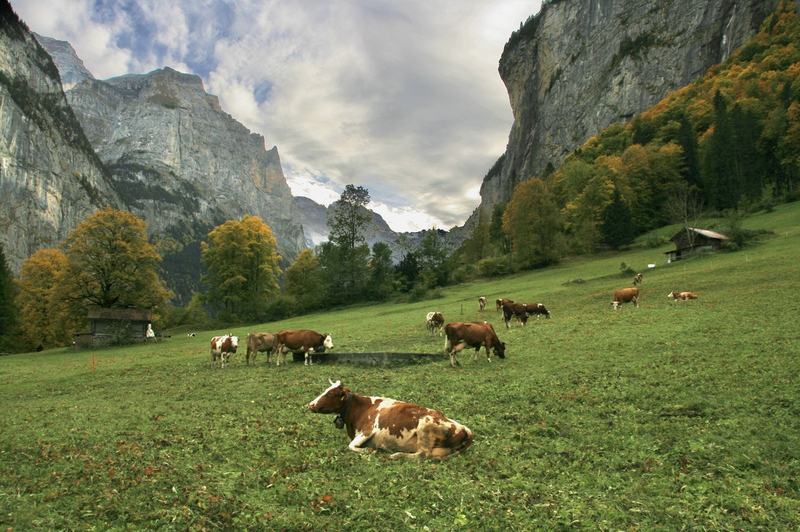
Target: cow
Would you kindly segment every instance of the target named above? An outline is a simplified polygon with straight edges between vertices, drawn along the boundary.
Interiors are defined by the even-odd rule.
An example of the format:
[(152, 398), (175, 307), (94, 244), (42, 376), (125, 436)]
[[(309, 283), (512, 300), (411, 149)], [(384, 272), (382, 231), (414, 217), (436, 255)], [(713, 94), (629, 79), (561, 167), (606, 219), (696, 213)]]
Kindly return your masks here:
[(220, 361), (220, 367), (223, 368), (229, 362), (230, 354), (235, 353), (238, 347), (238, 337), (229, 334), (224, 336), (218, 336), (211, 339), (211, 357), (212, 367), (216, 362), (218, 358)]
[(509, 302), (505, 302), (503, 305), (503, 317), (506, 327), (510, 329), (510, 322), (513, 317), (520, 321), (523, 326), (527, 323), (528, 316), (527, 305), (521, 303)]
[(673, 291), (666, 297), (671, 297), (676, 301), (680, 300), (685, 301), (699, 298), (696, 293), (690, 292), (681, 292)]
[(247, 341), (246, 364), (248, 364), (252, 355), (253, 365), (257, 366), (256, 358), (259, 352), (266, 352), (266, 359), (268, 364), (270, 363), (272, 354), (277, 351), (278, 343), (277, 333), (262, 333), (252, 332), (247, 335)]
[(642, 283), (643, 279), (643, 277), (641, 273), (637, 273), (634, 277), (633, 284), (635, 286)]
[(196, 337), (196, 333), (189, 333), (188, 332), (187, 337), (192, 338)]
[(509, 299), (503, 298), (501, 298), (496, 300), (496, 310), (498, 311), (502, 310), (505, 304), (514, 303), (514, 301)]
[[(305, 365), (313, 365), (311, 355), (318, 351), (324, 352), (327, 349), (333, 349), (332, 337), (328, 334), (320, 334), (312, 330), (286, 330), (278, 332), (278, 340), (277, 357), (283, 356), (283, 362), (286, 362), (286, 353), (290, 351), (304, 351)], [(276, 365), (280, 365), (280, 360), (278, 360)]]
[(612, 304), (615, 311), (619, 309), (623, 303), (632, 302), (636, 308), (638, 308), (639, 298), (639, 289), (635, 287), (618, 290), (615, 292)]
[(426, 322), (426, 327), (432, 336), (434, 332), (438, 329), (440, 337), (443, 332), (444, 323), (444, 319), (442, 314), (438, 312), (428, 312)]
[(499, 340), (491, 324), (484, 322), (452, 322), (445, 325), (445, 357), (449, 357), (451, 366), (460, 365), (457, 355), (459, 351), (467, 347), (475, 347), (474, 361), (477, 361), (481, 346), (485, 348), (488, 362), (491, 362), (490, 351), (500, 358), (505, 359), (505, 343)]
[(478, 298), (479, 307), (479, 311), (483, 312), (485, 309), (487, 302), (487, 298), (482, 296)]
[(540, 319), (541, 316), (545, 316), (545, 318), (550, 319), (551, 315), (549, 311), (545, 308), (543, 304), (539, 303), (531, 303), (525, 305), (527, 314), (530, 315), (536, 315), (536, 320)]
[(390, 459), (405, 458), (413, 459), (428, 458), (440, 460), (450, 458), (468, 448), (473, 440), (473, 434), (469, 428), (445, 416), (442, 412), (417, 405), (387, 398), (361, 396), (344, 387), (341, 381), (333, 382), (329, 380), (330, 387), (308, 404), (310, 412), (337, 415), (334, 421), (336, 428), (345, 428), (350, 441), (348, 449), (362, 454), (370, 449), (381, 449), (392, 453)]

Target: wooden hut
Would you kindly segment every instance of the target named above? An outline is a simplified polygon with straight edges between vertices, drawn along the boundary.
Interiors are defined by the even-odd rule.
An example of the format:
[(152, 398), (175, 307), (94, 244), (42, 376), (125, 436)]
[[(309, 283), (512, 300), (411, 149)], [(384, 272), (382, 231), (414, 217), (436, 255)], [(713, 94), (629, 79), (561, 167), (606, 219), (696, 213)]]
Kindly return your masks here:
[(90, 310), (87, 316), (90, 323), (90, 332), (75, 333), (77, 347), (88, 347), (108, 344), (118, 332), (121, 324), (127, 324), (127, 328), (131, 338), (135, 342), (146, 342), (146, 332), (151, 322), (152, 311), (144, 309), (105, 309), (101, 308)]
[(668, 262), (684, 259), (700, 254), (717, 252), (720, 248), (722, 244), (728, 237), (720, 233), (709, 230), (693, 228), (683, 228), (669, 240), (675, 243), (676, 249), (672, 251), (665, 252)]

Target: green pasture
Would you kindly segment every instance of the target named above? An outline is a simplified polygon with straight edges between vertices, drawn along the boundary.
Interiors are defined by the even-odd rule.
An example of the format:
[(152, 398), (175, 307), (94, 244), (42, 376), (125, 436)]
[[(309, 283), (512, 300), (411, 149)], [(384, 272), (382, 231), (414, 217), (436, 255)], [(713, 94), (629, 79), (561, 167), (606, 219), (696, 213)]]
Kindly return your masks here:
[[(361, 306), (226, 331), (164, 331), (172, 336), (161, 343), (91, 351), (56, 350), (0, 358), (0, 526), (8, 530), (760, 530), (800, 530), (800, 207), (797, 203), (743, 221), (744, 228), (773, 230), (773, 236), (739, 251), (667, 264), (664, 253), (671, 245), (569, 260), (554, 268), (444, 289), (442, 298), (418, 303)], [(431, 363), (374, 367), (331, 363), (245, 366), (242, 347), (226, 369), (211, 368), (208, 343), (215, 334), (307, 328), (332, 335), (337, 352), (443, 352), (444, 339), (424, 330), (427, 311), (442, 311), (446, 321), (488, 320), (507, 344), (507, 358), (473, 361), (471, 351), (462, 353), (460, 367), (452, 369), (444, 358)], [(328, 386), (328, 379), (340, 379), (357, 394), (386, 396), (438, 409), (472, 429), (476, 439), (469, 450), (444, 462), (388, 460), (388, 453), (350, 453), (345, 433), (334, 428), (332, 416), (311, 414), (305, 406)], [(499, 297), (546, 304), (553, 317), (506, 329), (493, 303)], [(632, 276), (619, 274), (621, 261), (644, 274), (640, 308), (611, 309), (612, 291), (631, 285)], [(698, 292), (699, 300), (676, 303), (666, 297), (672, 289)], [(490, 299), (486, 312), (478, 312), (477, 297)]]

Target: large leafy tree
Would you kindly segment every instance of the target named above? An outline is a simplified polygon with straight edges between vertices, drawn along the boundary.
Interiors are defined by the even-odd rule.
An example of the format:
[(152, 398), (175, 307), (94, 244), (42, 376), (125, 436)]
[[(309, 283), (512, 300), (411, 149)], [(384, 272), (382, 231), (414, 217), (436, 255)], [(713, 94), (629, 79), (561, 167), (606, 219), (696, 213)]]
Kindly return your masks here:
[(562, 231), (563, 223), (561, 213), (556, 203), (555, 197), (544, 182), (536, 177), (517, 186), (503, 216), (503, 224), (512, 244), (515, 269), (523, 269), (544, 266), (558, 262), (564, 252), (564, 239)]
[(304, 249), (293, 263), (284, 271), (284, 293), (295, 299), (297, 311), (302, 312), (307, 312), (318, 308), (326, 299), (326, 292), (325, 285), (322, 279), (322, 267), (318, 258), (311, 249)]
[(324, 278), (328, 288), (329, 302), (333, 304), (351, 303), (365, 298), (366, 269), (370, 250), (366, 242), (366, 232), (373, 218), (366, 207), (370, 200), (369, 192), (365, 188), (348, 184), (340, 198), (331, 208), (328, 215), (329, 241), (320, 246), (320, 262), (323, 266)]
[(10, 338), (12, 335), (16, 321), (16, 305), (10, 303), (15, 299), (17, 289), (14, 282), (13, 275), (8, 265), (3, 245), (0, 243), (0, 299), (3, 303), (0, 307), (0, 350), (10, 350), (11, 345)]
[(372, 255), (368, 262), (367, 269), (367, 291), (370, 299), (381, 301), (387, 299), (394, 289), (394, 268), (392, 260), (392, 252), (390, 246), (384, 242), (376, 242), (372, 248)]
[(218, 312), (218, 318), (227, 321), (260, 321), (266, 318), (270, 299), (279, 293), (278, 278), (281, 272), (279, 266), (280, 257), (276, 251), (276, 241), (268, 225), (256, 216), (245, 215), (241, 220), (230, 220), (212, 230), (208, 236), (208, 242), (201, 243), (201, 260), (208, 273), (201, 280), (208, 286), (204, 299)]
[(65, 298), (72, 303), (82, 312), (91, 307), (110, 308), (156, 308), (172, 296), (156, 273), (161, 259), (154, 246), (147, 241), (145, 222), (129, 212), (106, 208), (97, 211), (70, 233), (63, 247), (68, 261), (63, 278)]
[(18, 282), (19, 292), (15, 300), (15, 305), (18, 309), (20, 319), (26, 326), (20, 330), (20, 340), (26, 350), (32, 350), (39, 346), (46, 348), (67, 345), (72, 341), (72, 333), (77, 331), (86, 317), (72, 312), (66, 304), (69, 295), (64, 292), (69, 283), (64, 281), (64, 277), (68, 264), (67, 256), (59, 249), (44, 249), (36, 252), (23, 263)]
[(619, 190), (615, 187), (611, 203), (604, 210), (602, 216), (602, 225), (601, 227), (605, 243), (617, 249), (632, 242), (636, 235), (631, 210), (623, 200)]

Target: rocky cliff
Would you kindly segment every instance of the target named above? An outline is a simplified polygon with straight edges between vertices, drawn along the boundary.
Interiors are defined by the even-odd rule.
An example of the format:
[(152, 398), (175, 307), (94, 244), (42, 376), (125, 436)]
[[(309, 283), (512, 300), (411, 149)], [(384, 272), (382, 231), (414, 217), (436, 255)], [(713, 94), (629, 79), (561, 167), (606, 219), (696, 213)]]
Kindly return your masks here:
[(704, 73), (711, 66), (724, 60), (756, 33), (761, 22), (777, 7), (779, 0), (667, 0), (553, 0), (543, 3), (541, 11), (514, 34), (506, 45), (500, 61), (499, 72), (507, 88), (514, 118), (504, 159), (485, 178), (481, 188), (482, 203), (474, 217), (490, 220), (493, 204), (510, 200), (515, 185), (541, 173), (551, 162), (556, 168), (567, 155), (593, 135), (614, 123), (625, 123), (675, 90), (686, 85)]
[(222, 110), (217, 97), (206, 93), (200, 77), (165, 68), (141, 75), (127, 75), (106, 80), (85, 79), (67, 92), (67, 97), (95, 150), (111, 173), (126, 208), (147, 222), (149, 233), (156, 236), (162, 244), (164, 278), (184, 303), (192, 290), (196, 290), (199, 277), (199, 244), (213, 227), (246, 214), (258, 216), (269, 225), (276, 239), (279, 252), (288, 263), (305, 247), (299, 212), (283, 174), (277, 147), (266, 150), (263, 137), (250, 131)]
[(64, 91), (68, 90), (84, 79), (94, 79), (93, 75), (85, 66), (70, 43), (43, 36), (33, 32), (33, 35), (40, 44), (50, 55), (58, 68), (62, 87)]
[(87, 218), (96, 208), (107, 205), (119, 207), (121, 203), (108, 174), (92, 149), (64, 96), (57, 69), (50, 57), (39, 45), (5, 0), (0, 0), (0, 239), (10, 266), (15, 275), (19, 273), (22, 262), (39, 249), (57, 247), (76, 226)]

